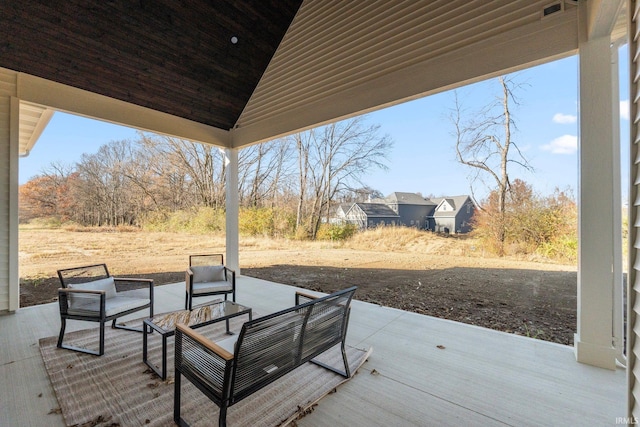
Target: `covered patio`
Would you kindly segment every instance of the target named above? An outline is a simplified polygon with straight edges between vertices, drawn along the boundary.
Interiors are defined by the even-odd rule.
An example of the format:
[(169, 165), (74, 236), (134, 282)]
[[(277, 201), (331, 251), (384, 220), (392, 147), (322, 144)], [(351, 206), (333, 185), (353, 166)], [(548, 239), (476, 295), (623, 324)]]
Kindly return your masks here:
[[(357, 347), (373, 347), (373, 353), (354, 378), (323, 399), (313, 412), (297, 422), (301, 426), (410, 426), (505, 426), (616, 425), (616, 418), (625, 416), (625, 374), (623, 370), (607, 370), (577, 363), (570, 347), (357, 301), (353, 303), (347, 343)], [(57, 302), (19, 310), (14, 316), (0, 316), (0, 330), (8, 332), (0, 334), (0, 377), (4, 379), (0, 392), (0, 424), (27, 426), (65, 426), (62, 415), (55, 413), (58, 403), (44, 366), (37, 343), (39, 338), (57, 335), (59, 327)], [(238, 302), (249, 306), (259, 313), (269, 313), (291, 306), (296, 288), (243, 276), (238, 281)], [(184, 303), (184, 283), (156, 287), (156, 312), (162, 312), (180, 309)], [(80, 322), (72, 322), (76, 328), (95, 326)], [(119, 331), (124, 334), (135, 332)]]
[[(574, 349), (356, 302), (351, 327), (350, 342), (372, 344), (375, 353), (367, 369), (379, 373), (347, 384), (343, 392), (328, 397), (306, 425), (336, 424), (335, 414), (352, 418), (355, 425), (381, 424), (456, 425), (460, 423), (523, 425), (616, 424), (616, 417), (640, 417), (637, 380), (639, 263), (638, 130), (638, 2), (621, 0), (373, 1), (319, 1), (285, 0), (275, 3), (246, 0), (215, 3), (193, 0), (186, 5), (170, 1), (110, 2), (51, 4), (34, 0), (10, 0), (2, 4), (0, 50), (0, 307), (1, 368), (7, 379), (0, 388), (3, 415), (19, 424), (40, 425), (41, 419), (21, 404), (56, 407), (37, 353), (37, 338), (56, 334), (56, 305), (19, 309), (18, 222), (18, 157), (29, 153), (53, 111), (62, 111), (222, 147), (226, 157), (226, 265), (241, 272), (238, 226), (238, 151), (243, 147), (572, 55), (579, 56), (579, 218), (578, 321)], [(630, 149), (629, 256), (623, 260), (621, 237), (621, 205), (617, 46), (629, 42), (632, 129), (623, 146)], [(239, 300), (265, 313), (291, 303), (293, 291), (284, 285), (260, 284), (242, 276)], [(158, 289), (158, 312), (173, 305), (169, 287)], [(626, 306), (623, 301), (622, 265), (629, 265)], [(623, 331), (623, 311), (627, 312), (626, 344)]]

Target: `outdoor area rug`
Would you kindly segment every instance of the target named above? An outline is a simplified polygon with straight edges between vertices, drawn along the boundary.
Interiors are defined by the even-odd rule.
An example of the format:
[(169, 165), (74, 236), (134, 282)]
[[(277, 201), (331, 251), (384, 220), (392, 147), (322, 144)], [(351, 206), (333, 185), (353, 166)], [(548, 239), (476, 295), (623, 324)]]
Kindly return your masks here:
[[(56, 348), (57, 336), (40, 339), (40, 350), (67, 426), (173, 426), (174, 373), (173, 369), (174, 337), (168, 338), (167, 380), (163, 381), (142, 362), (142, 333), (110, 329), (105, 330), (105, 354), (99, 357)], [(310, 412), (322, 397), (334, 391), (338, 385), (349, 380), (316, 365), (307, 363), (228, 409), (227, 420), (229, 426), (284, 426)], [(206, 426), (217, 425), (219, 408), (183, 377), (181, 415), (191, 426)], [(65, 334), (65, 343), (76, 346), (97, 347), (98, 330), (94, 328)], [(353, 375), (366, 360), (372, 351), (347, 347), (348, 359)], [(149, 335), (149, 359), (157, 365), (161, 363), (161, 340), (158, 333)], [(198, 330), (210, 339), (220, 339), (227, 336), (224, 332), (224, 321)], [(342, 363), (339, 345), (317, 358), (332, 366), (341, 367)], [(232, 318), (230, 330), (238, 332), (243, 321)]]

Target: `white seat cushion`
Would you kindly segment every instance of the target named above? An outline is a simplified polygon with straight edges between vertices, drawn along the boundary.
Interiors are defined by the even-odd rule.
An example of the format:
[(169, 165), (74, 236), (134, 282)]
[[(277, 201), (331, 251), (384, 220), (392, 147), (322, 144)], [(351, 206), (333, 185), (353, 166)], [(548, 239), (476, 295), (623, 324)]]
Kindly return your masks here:
[[(106, 300), (116, 297), (117, 294), (115, 284), (113, 277), (105, 278), (87, 282), (67, 285), (69, 289), (104, 291)], [(69, 295), (70, 309), (77, 308), (88, 304), (99, 303), (99, 295), (95, 294), (77, 293), (70, 292)]]
[[(150, 299), (132, 298), (133, 297), (116, 296), (105, 301), (105, 316), (108, 317), (133, 309), (142, 307), (150, 303)], [(79, 305), (69, 308), (68, 314), (73, 315), (80, 315), (85, 316), (100, 317), (100, 308), (99, 299), (87, 302), (83, 305)]]
[(196, 283), (194, 280), (193, 287), (193, 295), (204, 294), (214, 292), (226, 292), (224, 291), (232, 292), (232, 287), (230, 283), (224, 280), (222, 281), (206, 282), (202, 282)]
[(216, 282), (225, 280), (224, 267), (223, 265), (217, 265), (213, 266), (195, 266), (189, 267), (193, 273), (193, 282)]

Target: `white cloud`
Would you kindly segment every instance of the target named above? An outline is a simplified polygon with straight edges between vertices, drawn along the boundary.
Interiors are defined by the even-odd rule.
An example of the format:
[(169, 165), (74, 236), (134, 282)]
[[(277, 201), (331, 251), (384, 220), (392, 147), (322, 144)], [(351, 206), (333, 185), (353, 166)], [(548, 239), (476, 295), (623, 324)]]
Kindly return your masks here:
[(577, 116), (568, 114), (556, 113), (553, 117), (553, 122), (561, 124), (569, 124), (576, 123), (577, 121)]
[(573, 135), (564, 135), (554, 139), (548, 144), (541, 146), (541, 149), (545, 151), (549, 151), (553, 154), (574, 154), (577, 150), (577, 145), (578, 141), (577, 136)]
[(620, 117), (625, 120), (629, 120), (630, 118), (630, 105), (629, 100), (624, 100), (620, 101)]

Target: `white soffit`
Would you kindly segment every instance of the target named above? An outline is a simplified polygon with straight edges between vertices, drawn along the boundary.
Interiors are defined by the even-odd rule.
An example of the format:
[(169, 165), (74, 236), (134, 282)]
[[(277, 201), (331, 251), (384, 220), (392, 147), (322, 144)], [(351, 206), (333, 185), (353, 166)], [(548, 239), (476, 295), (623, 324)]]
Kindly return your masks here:
[(304, 2), (241, 116), (233, 133), (233, 144), (237, 147), (278, 137), (320, 124), (352, 116), (508, 72), (576, 53), (577, 45), (577, 6), (568, 2), (559, 12), (543, 18), (542, 11), (550, 0), (474, 0), (399, 1), (341, 0)]
[(53, 114), (53, 110), (40, 106), (23, 102), (20, 102), (19, 115), (19, 155), (24, 157), (28, 155), (48, 123)]

